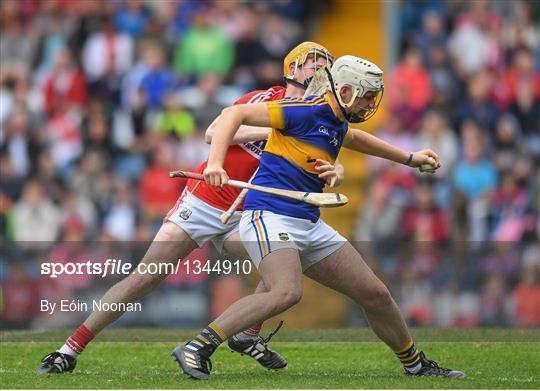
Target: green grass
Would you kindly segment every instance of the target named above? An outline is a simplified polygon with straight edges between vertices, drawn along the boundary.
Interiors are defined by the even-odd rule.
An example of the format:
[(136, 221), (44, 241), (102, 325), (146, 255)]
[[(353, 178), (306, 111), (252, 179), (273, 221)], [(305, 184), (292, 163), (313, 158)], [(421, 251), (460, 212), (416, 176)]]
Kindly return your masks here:
[(196, 389), (200, 388), (243, 389), (247, 388), (332, 389), (378, 388), (425, 389), (540, 389), (540, 341), (537, 330), (438, 330), (418, 330), (413, 332), (421, 348), (442, 365), (467, 371), (468, 379), (409, 378), (404, 376), (396, 358), (382, 343), (373, 341), (370, 332), (365, 330), (332, 330), (288, 331), (279, 334), (271, 345), (289, 360), (289, 367), (279, 372), (265, 370), (252, 360), (221, 348), (212, 356), (214, 369), (210, 380), (205, 382), (188, 380), (180, 371), (170, 355), (176, 340), (183, 340), (194, 332), (171, 330), (139, 330), (107, 330), (95, 341), (91, 343), (79, 360), (77, 368), (73, 373), (43, 377), (37, 376), (34, 371), (43, 355), (57, 348), (68, 333), (2, 333), (0, 345), (0, 387), (16, 389), (146, 389)]

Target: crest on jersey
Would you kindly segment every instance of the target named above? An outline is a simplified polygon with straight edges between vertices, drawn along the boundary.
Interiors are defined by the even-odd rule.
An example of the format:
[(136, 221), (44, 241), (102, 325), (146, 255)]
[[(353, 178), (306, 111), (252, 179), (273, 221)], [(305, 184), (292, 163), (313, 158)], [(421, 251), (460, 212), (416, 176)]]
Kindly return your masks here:
[(288, 234), (286, 233), (279, 233), (278, 236), (281, 241), (289, 241), (290, 239)]
[(192, 212), (189, 208), (185, 207), (183, 207), (180, 211), (178, 216), (184, 220), (188, 220), (188, 219), (192, 213)]
[(337, 137), (338, 135), (337, 131), (333, 131), (331, 132), (332, 140), (330, 142), (331, 145), (335, 147), (337, 147), (339, 142), (338, 141)]
[(251, 142), (247, 142), (239, 145), (243, 150), (247, 152), (254, 157), (258, 159), (260, 158), (265, 147), (267, 140), (261, 140), (259, 141)]

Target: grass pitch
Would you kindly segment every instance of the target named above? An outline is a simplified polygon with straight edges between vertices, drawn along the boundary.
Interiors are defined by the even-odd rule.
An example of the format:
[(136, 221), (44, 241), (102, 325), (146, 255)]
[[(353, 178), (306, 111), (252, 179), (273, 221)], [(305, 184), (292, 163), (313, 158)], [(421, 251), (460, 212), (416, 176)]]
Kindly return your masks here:
[(0, 344), (0, 387), (16, 389), (191, 389), (274, 389), (278, 388), (299, 389), (354, 389), (358, 388), (411, 389), (540, 389), (540, 330), (414, 330), (414, 334), (420, 348), (443, 366), (464, 370), (469, 375), (467, 379), (411, 378), (403, 375), (398, 361), (387, 347), (374, 339), (370, 331), (361, 329), (339, 330), (283, 331), (270, 344), (289, 360), (288, 368), (276, 372), (265, 370), (254, 360), (230, 352), (224, 345), (212, 357), (214, 369), (210, 381), (195, 381), (185, 378), (170, 355), (175, 345), (195, 334), (191, 331), (139, 329), (131, 330), (116, 330), (103, 332), (87, 349), (78, 361), (77, 367), (73, 373), (40, 377), (34, 373), (42, 356), (58, 348), (69, 332), (41, 333), (2, 333)]

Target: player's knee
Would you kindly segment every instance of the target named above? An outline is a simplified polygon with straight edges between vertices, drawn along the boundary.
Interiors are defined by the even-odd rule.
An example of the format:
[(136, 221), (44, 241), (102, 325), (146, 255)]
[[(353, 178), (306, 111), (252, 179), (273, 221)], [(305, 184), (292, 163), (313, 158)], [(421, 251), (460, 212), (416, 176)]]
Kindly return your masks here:
[(130, 291), (142, 293), (150, 290), (161, 281), (160, 276), (156, 274), (152, 274), (148, 273), (141, 274), (137, 274), (139, 273), (130, 275), (128, 283)]
[(278, 311), (283, 311), (297, 304), (301, 300), (302, 296), (302, 290), (301, 286), (296, 286), (283, 289), (276, 292), (277, 300), (276, 306)]
[(160, 229), (157, 235), (155, 240), (162, 241), (177, 241), (181, 237), (183, 232), (181, 228), (175, 224), (171, 222), (165, 222)]
[(372, 288), (365, 299), (364, 299), (362, 304), (365, 309), (370, 309), (375, 308), (380, 310), (385, 308), (391, 305), (393, 300), (391, 295), (387, 287), (381, 282), (381, 283)]

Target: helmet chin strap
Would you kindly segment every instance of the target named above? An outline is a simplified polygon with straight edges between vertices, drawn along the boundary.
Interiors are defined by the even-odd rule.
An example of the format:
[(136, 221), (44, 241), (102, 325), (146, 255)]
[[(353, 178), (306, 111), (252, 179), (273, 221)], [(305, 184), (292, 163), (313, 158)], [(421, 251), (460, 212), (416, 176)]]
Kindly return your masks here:
[(309, 78), (304, 81), (304, 83), (301, 83), (293, 79), (286, 77), (284, 77), (284, 80), (285, 84), (289, 84), (298, 88), (300, 88), (304, 90), (306, 90), (312, 78)]
[[(351, 123), (359, 123), (364, 121), (364, 119), (358, 115), (354, 113), (348, 114), (343, 106), (341, 98), (337, 92), (336, 93), (334, 82), (329, 69), (325, 66), (325, 70), (329, 79), (333, 94), (335, 94), (338, 105), (347, 121)], [(358, 92), (357, 90), (348, 104), (349, 106), (353, 102)]]

